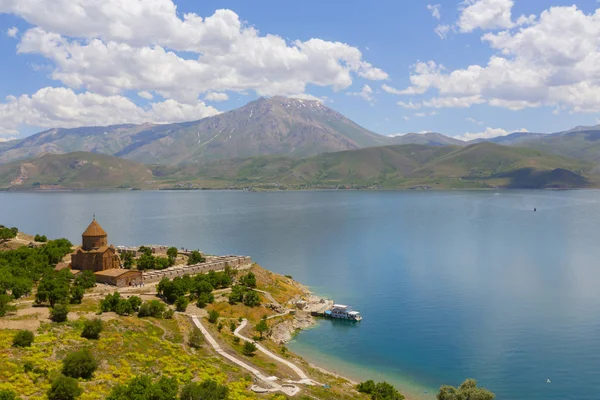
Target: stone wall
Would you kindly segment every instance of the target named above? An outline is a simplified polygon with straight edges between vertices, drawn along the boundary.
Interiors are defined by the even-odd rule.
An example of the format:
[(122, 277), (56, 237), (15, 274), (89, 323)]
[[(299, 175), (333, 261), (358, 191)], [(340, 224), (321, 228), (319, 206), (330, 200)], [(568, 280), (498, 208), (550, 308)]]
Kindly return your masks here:
[(157, 282), (166, 277), (170, 279), (187, 275), (191, 276), (208, 272), (222, 270), (228, 265), (232, 268), (237, 269), (242, 269), (250, 267), (252, 264), (252, 259), (248, 256), (206, 256), (206, 262), (189, 266), (183, 265), (170, 267), (163, 270), (149, 270), (143, 272), (143, 283)]

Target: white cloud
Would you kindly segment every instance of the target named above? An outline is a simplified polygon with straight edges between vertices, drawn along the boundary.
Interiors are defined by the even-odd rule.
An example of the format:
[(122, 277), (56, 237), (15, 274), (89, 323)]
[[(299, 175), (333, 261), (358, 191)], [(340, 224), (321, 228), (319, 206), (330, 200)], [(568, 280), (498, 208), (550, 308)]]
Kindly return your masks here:
[(432, 61), (415, 63), (410, 79), (411, 85), (403, 90), (394, 89), (395, 94), (423, 94), (429, 91), (436, 92), (435, 97), (422, 102), (426, 107), (468, 107), (473, 104), (484, 104), (515, 110), (545, 106), (564, 109), (574, 112), (600, 112), (600, 25), (600, 8), (594, 14), (586, 14), (575, 6), (567, 7), (552, 7), (544, 12), (528, 26), (519, 29), (485, 34), (481, 40), (498, 52), (484, 65), (473, 64), (465, 68), (448, 71), (444, 66)]
[(452, 29), (452, 27), (451, 25), (443, 24), (439, 24), (434, 30), (434, 31), (441, 39), (445, 39), (447, 37), (448, 31), (449, 33)]
[[(0, 137), (0, 142), (5, 142), (17, 139), (14, 137)], [(1, 130), (0, 131), (0, 135), (2, 135), (3, 134)]]
[(471, 32), (477, 29), (488, 30), (511, 28), (533, 22), (535, 18), (534, 16), (527, 17), (523, 16), (519, 17), (516, 22), (512, 20), (512, 9), (514, 5), (514, 0), (467, 0), (462, 3), (461, 14), (457, 23), (458, 28), (462, 32)]
[(147, 91), (141, 91), (137, 93), (138, 96), (142, 98), (147, 100), (151, 100), (153, 99), (153, 95), (149, 92)]
[[(305, 41), (295, 41), (289, 44), (281, 37), (274, 35), (261, 36), (255, 28), (245, 25), (232, 10), (219, 10), (205, 19), (195, 14), (186, 14), (180, 19), (171, 0), (156, 0), (144, 2), (133, 2), (125, 0), (108, 0), (100, 4), (83, 0), (60, 0), (34, 5), (38, 0), (5, 0), (0, 6), (0, 11), (12, 12), (37, 25), (25, 33), (19, 46), (19, 52), (40, 54), (54, 61), (57, 67), (52, 76), (73, 88), (81, 87), (104, 94), (114, 94), (133, 89), (142, 90), (155, 90), (164, 96), (182, 101), (194, 102), (200, 94), (209, 91), (235, 91), (254, 90), (260, 95), (285, 95), (304, 92), (306, 85), (329, 86), (338, 91), (351, 86), (354, 75), (373, 80), (384, 80), (388, 74), (363, 60), (360, 50), (344, 43), (326, 41), (315, 38)], [(54, 6), (62, 12), (55, 20), (41, 14)], [(199, 54), (197, 58), (182, 58), (173, 51), (186, 51)], [(75, 38), (87, 38), (82, 41)]]
[(423, 112), (418, 112), (420, 113), (415, 113), (414, 116), (418, 118), (421, 118), (427, 116), (427, 113)]
[(350, 96), (357, 96), (362, 98), (368, 102), (372, 104), (374, 101), (373, 95), (373, 91), (371, 87), (369, 85), (365, 84), (362, 88), (360, 92), (347, 92), (346, 94)]
[(516, 130), (512, 130), (508, 131), (504, 129), (500, 128), (493, 128), (487, 127), (484, 132), (472, 133), (466, 133), (462, 135), (454, 137), (459, 140), (468, 141), (478, 139), (490, 139), (495, 137), (506, 136), (512, 133), (517, 132), (528, 132), (528, 130), (523, 128)]
[(15, 38), (17, 37), (19, 30), (17, 27), (12, 27), (8, 29), (6, 33), (8, 37)]
[(431, 11), (434, 18), (439, 20), (441, 19), (441, 15), (440, 10), (441, 6), (440, 4), (436, 4), (434, 5), (427, 5), (427, 9)]
[(405, 115), (401, 117), (406, 121), (409, 121), (410, 119), (411, 118)]
[(420, 103), (416, 103), (416, 104), (411, 101), (408, 102), (408, 103), (400, 101), (398, 101), (397, 104), (402, 107), (408, 109), (417, 109), (421, 108), (421, 104)]
[(217, 102), (226, 101), (230, 98), (229, 97), (226, 93), (213, 92), (209, 92), (204, 96), (204, 100), (207, 101)]
[(467, 117), (466, 119), (465, 117), (465, 120), (474, 124), (481, 125), (484, 123), (481, 121), (476, 120), (476, 119), (471, 117)]
[(200, 101), (195, 104), (183, 104), (171, 99), (160, 102), (152, 103), (146, 108), (141, 108), (128, 98), (119, 95), (105, 96), (89, 92), (77, 94), (70, 89), (47, 87), (39, 90), (31, 96), (25, 95), (18, 97), (8, 96), (5, 102), (0, 104), (0, 133), (14, 135), (18, 133), (18, 128), (25, 125), (44, 128), (59, 127), (75, 127), (85, 125), (106, 125), (126, 123), (141, 123), (145, 122), (164, 123), (187, 121), (199, 119), (220, 113), (214, 108), (206, 105)]

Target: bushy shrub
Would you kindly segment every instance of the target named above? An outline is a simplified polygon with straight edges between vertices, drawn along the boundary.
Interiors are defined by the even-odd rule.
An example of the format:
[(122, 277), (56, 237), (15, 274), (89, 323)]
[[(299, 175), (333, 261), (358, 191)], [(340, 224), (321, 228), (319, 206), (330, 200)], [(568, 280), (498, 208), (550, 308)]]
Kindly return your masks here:
[(255, 344), (251, 342), (245, 342), (245, 343), (242, 349), (242, 353), (247, 356), (253, 356), (254, 354), (257, 350), (257, 348)]
[(34, 241), (39, 242), (47, 242), (47, 237), (44, 235), (35, 234)]
[(260, 305), (260, 298), (257, 292), (253, 291), (248, 291), (244, 296), (243, 300), (243, 304), (249, 307), (255, 307)]
[(201, 347), (204, 340), (202, 335), (199, 329), (195, 328), (194, 328), (189, 338), (188, 343), (190, 347), (195, 348), (197, 349)]
[(213, 324), (217, 322), (220, 316), (219, 312), (215, 310), (211, 310), (208, 315), (208, 321)]
[(70, 304), (81, 304), (84, 294), (84, 290), (82, 287), (78, 286), (72, 286), (70, 290), (70, 298), (69, 300)]
[(180, 397), (181, 400), (196, 400), (200, 399), (221, 400), (227, 399), (229, 391), (227, 387), (219, 384), (215, 381), (209, 379), (200, 383), (196, 382), (192, 382), (185, 385), (182, 389)]
[(84, 327), (81, 336), (88, 339), (99, 339), (101, 331), (103, 330), (103, 322), (99, 319), (94, 319), (92, 320), (86, 320), (84, 323)]
[(369, 394), (372, 400), (403, 400), (404, 396), (398, 392), (396, 388), (390, 384), (386, 382), (375, 383), (374, 381), (370, 380), (364, 382), (357, 385), (357, 390), (362, 393)]
[(67, 377), (61, 375), (52, 382), (51, 388), (47, 391), (47, 396), (49, 400), (74, 400), (80, 396), (84, 391), (80, 388), (77, 380), (71, 377)]
[(188, 265), (192, 265), (205, 262), (205, 259), (203, 255), (199, 251), (195, 250), (191, 252), (187, 263)]
[(149, 316), (157, 318), (161, 318), (165, 312), (166, 306), (158, 300), (152, 300), (143, 303), (140, 307), (138, 314), (138, 317), (147, 317)]
[(66, 376), (76, 378), (90, 379), (98, 366), (98, 364), (87, 348), (68, 354), (63, 361), (62, 373)]
[(85, 271), (80, 271), (76, 276), (74, 282), (75, 285), (80, 287), (84, 289), (88, 289), (96, 286), (96, 278), (93, 272), (88, 270), (83, 270)]
[(182, 296), (180, 296), (175, 302), (175, 306), (177, 311), (180, 312), (185, 312), (189, 303), (189, 301), (186, 297)]
[(153, 382), (150, 377), (143, 375), (134, 378), (127, 383), (115, 386), (109, 395), (105, 400), (128, 400), (132, 399), (139, 400), (177, 400), (178, 384), (176, 378), (161, 377), (157, 382)]
[(58, 323), (66, 321), (68, 318), (68, 314), (69, 310), (67, 306), (63, 304), (56, 304), (50, 311), (50, 317), (53, 322), (57, 322)]
[(13, 339), (13, 347), (30, 347), (34, 340), (34, 333), (30, 331), (26, 330), (19, 330), (15, 335)]
[(245, 275), (240, 278), (240, 284), (251, 288), (255, 288), (256, 286), (256, 277), (254, 273), (252, 272), (247, 272), (249, 273)]
[(166, 309), (163, 314), (163, 319), (172, 319), (174, 315), (174, 310), (170, 309)]

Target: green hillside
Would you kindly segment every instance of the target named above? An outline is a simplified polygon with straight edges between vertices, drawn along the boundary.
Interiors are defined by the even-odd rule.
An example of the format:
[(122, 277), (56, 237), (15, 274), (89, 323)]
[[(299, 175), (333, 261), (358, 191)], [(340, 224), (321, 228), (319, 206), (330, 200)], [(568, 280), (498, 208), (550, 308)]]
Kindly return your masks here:
[(84, 152), (76, 152), (62, 155), (47, 154), (35, 159), (0, 165), (0, 187), (15, 189), (88, 189), (130, 187), (148, 187), (146, 182), (154, 180), (150, 170), (144, 165), (111, 156)]
[(0, 187), (14, 189), (82, 189), (105, 188), (174, 188), (179, 189), (212, 188), (301, 189), (322, 188), (377, 188), (394, 189), (425, 188), (429, 189), (508, 188), (568, 188), (597, 187), (600, 180), (594, 173), (594, 164), (575, 160), (527, 148), (509, 147), (491, 143), (480, 143), (464, 147), (419, 145), (415, 144), (373, 147), (358, 150), (327, 153), (303, 159), (281, 156), (264, 156), (216, 161), (212, 163), (191, 163), (179, 165), (160, 165), (148, 166), (111, 156), (80, 152), (61, 155), (45, 155), (37, 159), (0, 165)]
[(596, 182), (592, 164), (545, 153), (537, 150), (503, 146), (490, 143), (481, 143), (465, 147), (412, 145), (373, 147), (359, 150), (328, 153), (300, 160), (283, 157), (258, 157), (228, 160), (199, 166), (194, 164), (176, 167), (155, 167), (154, 172), (163, 184), (201, 181), (209, 186), (318, 188), (323, 187), (394, 188), (428, 187), (441, 189), (458, 188), (489, 188), (493, 187), (528, 188), (569, 188), (594, 186)]

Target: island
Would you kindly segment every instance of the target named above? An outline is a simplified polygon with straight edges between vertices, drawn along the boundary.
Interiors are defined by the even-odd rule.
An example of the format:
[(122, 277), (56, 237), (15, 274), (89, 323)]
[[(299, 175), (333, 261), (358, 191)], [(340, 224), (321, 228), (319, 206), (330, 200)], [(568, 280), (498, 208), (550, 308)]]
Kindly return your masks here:
[[(83, 233), (80, 247), (64, 239), (49, 240), (43, 235), (27, 235), (14, 228), (0, 226), (0, 357), (4, 360), (0, 368), (0, 399), (161, 399), (287, 399), (404, 399), (399, 391), (387, 382), (355, 382), (311, 364), (287, 349), (286, 344), (296, 332), (315, 324), (315, 316), (337, 309), (330, 300), (317, 296), (290, 276), (283, 276), (264, 269), (247, 256), (232, 255), (218, 256), (173, 246), (153, 245), (134, 247), (109, 245), (107, 233), (94, 217)], [(492, 392), (477, 387), (475, 380), (467, 380), (460, 387), (441, 386), (439, 400), (460, 399), (466, 392), (477, 394), (477, 399), (494, 399)]]

